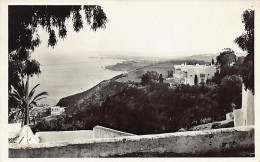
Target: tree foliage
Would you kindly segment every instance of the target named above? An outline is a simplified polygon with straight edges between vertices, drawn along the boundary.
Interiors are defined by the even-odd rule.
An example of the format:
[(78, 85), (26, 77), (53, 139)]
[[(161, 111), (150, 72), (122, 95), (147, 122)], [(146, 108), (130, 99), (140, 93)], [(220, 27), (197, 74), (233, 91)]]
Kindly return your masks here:
[(215, 63), (214, 59), (213, 58), (212, 56), (211, 64), (214, 65)]
[(146, 85), (156, 81), (159, 79), (159, 74), (155, 71), (147, 71), (146, 73), (142, 75), (141, 80), (141, 85), (145, 86)]
[(234, 62), (235, 64), (236, 60), (236, 56), (235, 53), (232, 49), (228, 48), (224, 48), (222, 52), (220, 52), (220, 56), (219, 54), (216, 59), (217, 59), (217, 63), (220, 67), (222, 69), (224, 67), (228, 66), (232, 63)]
[(33, 51), (41, 42), (39, 35), (37, 33), (38, 28), (40, 27), (44, 28), (49, 35), (48, 44), (49, 46), (54, 47), (57, 43), (58, 39), (54, 29), (58, 29), (58, 38), (65, 38), (67, 34), (67, 30), (65, 22), (70, 18), (72, 18), (74, 31), (79, 32), (83, 27), (82, 15), (80, 13), (82, 9), (85, 13), (85, 17), (87, 24), (91, 26), (91, 29), (96, 30), (99, 28), (105, 28), (106, 26), (107, 18), (101, 6), (91, 5), (83, 6), (22, 6), (9, 6), (9, 53), (15, 51), (22, 58), (27, 58), (30, 51)]
[(243, 65), (244, 68), (242, 77), (245, 85), (246, 89), (250, 89), (254, 94), (254, 10), (247, 10), (243, 12), (242, 17), (242, 21), (244, 24), (245, 29), (245, 33), (242, 33), (242, 35), (236, 38), (234, 42), (238, 44), (238, 45), (242, 50), (247, 52), (247, 55), (244, 60)]
[[(72, 106), (72, 109), (77, 109), (77, 111), (67, 113), (63, 116), (57, 117), (56, 121), (49, 122), (45, 120), (40, 121), (36, 126), (39, 131), (56, 130), (69, 130), (92, 129), (95, 125), (100, 125), (111, 128), (136, 134), (164, 133), (177, 131), (181, 128), (189, 128), (200, 124), (204, 124), (204, 119), (208, 119), (208, 122), (224, 119), (225, 115), (223, 107), (218, 104), (218, 87), (214, 86), (198, 86), (180, 85), (175, 88), (177, 89), (169, 89), (167, 84), (150, 83), (150, 84), (142, 88), (128, 86), (113, 95), (107, 96), (104, 102), (100, 105), (91, 105), (83, 104), (85, 105)], [(64, 121), (68, 121), (61, 124), (57, 124), (59, 120)]]
[(242, 79), (240, 76), (236, 75), (226, 75), (221, 81), (221, 83), (219, 89), (219, 103), (225, 108), (222, 108), (228, 112), (234, 111), (232, 109), (232, 105), (230, 104), (235, 104), (237, 108), (241, 108), (242, 94)]
[(161, 73), (159, 76), (159, 80), (158, 78), (159, 82), (159, 83), (163, 83), (163, 77)]

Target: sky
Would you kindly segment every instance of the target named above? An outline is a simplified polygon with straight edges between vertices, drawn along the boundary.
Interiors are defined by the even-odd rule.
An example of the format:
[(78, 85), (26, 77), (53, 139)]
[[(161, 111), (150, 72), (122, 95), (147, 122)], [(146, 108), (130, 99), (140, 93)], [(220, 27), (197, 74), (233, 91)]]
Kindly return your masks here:
[(67, 36), (64, 40), (60, 39), (54, 49), (47, 47), (47, 43), (48, 35), (39, 28), (39, 32), (42, 42), (40, 47), (36, 49), (32, 56), (41, 60), (52, 59), (51, 57), (46, 58), (45, 56), (55, 54), (56, 56), (65, 55), (69, 57), (82, 56), (86, 57), (96, 55), (124, 55), (147, 56), (158, 56), (163, 57), (170, 56), (177, 57), (198, 54), (215, 54), (220, 52), (224, 48), (230, 48), (239, 53), (243, 53), (233, 41), (237, 37), (241, 35), (244, 30), (244, 26), (241, 21), (241, 14), (247, 9), (253, 9), (253, 1), (246, 0), (226, 1), (210, 1), (203, 0), (199, 1), (140, 1), (113, 1), (100, 4), (103, 8), (109, 20), (105, 29), (100, 29), (94, 32), (85, 23), (83, 28), (79, 33), (73, 32), (71, 20), (67, 22), (68, 28)]

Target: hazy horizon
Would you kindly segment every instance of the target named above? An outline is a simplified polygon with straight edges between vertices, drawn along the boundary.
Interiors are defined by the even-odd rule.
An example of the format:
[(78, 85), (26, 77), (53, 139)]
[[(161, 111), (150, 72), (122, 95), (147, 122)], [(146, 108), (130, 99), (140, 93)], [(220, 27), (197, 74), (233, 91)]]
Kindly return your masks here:
[(47, 62), (53, 59), (52, 55), (60, 56), (59, 60), (68, 56), (72, 58), (79, 57), (85, 58), (95, 56), (124, 55), (146, 57), (182, 57), (200, 54), (218, 54), (224, 48), (231, 48), (237, 53), (244, 53), (234, 42), (235, 38), (241, 35), (244, 31), (244, 26), (241, 20), (242, 13), (247, 9), (253, 9), (253, 0), (247, 0), (245, 1), (216, 1), (212, 2), (206, 1), (164, 1), (159, 3), (154, 1), (146, 2), (139, 2), (135, 1), (131, 2), (106, 2), (100, 3), (109, 20), (106, 25), (106, 29), (99, 29), (95, 32), (89, 29), (86, 23), (84, 15), (83, 15), (84, 28), (77, 33), (73, 31), (71, 19), (66, 22), (68, 31), (65, 39), (59, 39), (57, 44), (54, 49), (47, 46), (48, 34), (41, 29), (37, 29), (42, 41), (41, 45), (32, 53), (32, 57), (42, 63)]

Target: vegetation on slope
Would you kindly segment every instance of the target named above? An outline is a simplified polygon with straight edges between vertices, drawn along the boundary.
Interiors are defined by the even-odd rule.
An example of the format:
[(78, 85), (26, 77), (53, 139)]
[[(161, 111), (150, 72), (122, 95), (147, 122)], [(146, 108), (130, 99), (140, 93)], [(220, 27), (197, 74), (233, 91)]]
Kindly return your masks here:
[(101, 82), (95, 86), (90, 89), (86, 91), (69, 96), (62, 98), (61, 98), (57, 104), (57, 106), (66, 107), (83, 103), (86, 100), (92, 96), (93, 94), (97, 92), (104, 87), (108, 86), (111, 81), (115, 81), (115, 80), (120, 78), (124, 76), (124, 74), (120, 74), (108, 80), (105, 80)]
[[(39, 131), (56, 130), (69, 130), (92, 129), (95, 125), (100, 125), (111, 128), (136, 134), (143, 134), (158, 133), (173, 132), (177, 131), (181, 128), (187, 129), (197, 125), (218, 120), (222, 120), (225, 118), (225, 114), (228, 110), (219, 105), (218, 87), (216, 85), (198, 86), (180, 85), (175, 89), (169, 89), (167, 84), (152, 83), (144, 87), (137, 87), (128, 85), (124, 87), (113, 95), (109, 96), (100, 104), (82, 104), (73, 106), (69, 109), (77, 111), (66, 111), (66, 114), (58, 116), (50, 121), (44, 120), (38, 122), (34, 129)], [(118, 87), (120, 87), (117, 82), (113, 83)]]

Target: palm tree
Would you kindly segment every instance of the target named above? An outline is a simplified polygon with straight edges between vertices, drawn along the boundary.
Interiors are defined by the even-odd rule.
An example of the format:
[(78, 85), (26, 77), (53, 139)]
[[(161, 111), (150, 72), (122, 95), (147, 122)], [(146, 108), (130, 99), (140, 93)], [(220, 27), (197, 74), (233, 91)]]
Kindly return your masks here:
[(25, 84), (23, 80), (19, 83), (18, 84), (17, 88), (15, 88), (12, 86), (11, 85), (11, 90), (9, 93), (10, 98), (11, 98), (15, 101), (18, 106), (18, 110), (17, 117), (21, 112), (22, 116), (22, 126), (24, 125), (28, 125), (29, 123), (29, 115), (28, 111), (34, 106), (37, 106), (37, 101), (38, 101), (45, 98), (48, 94), (48, 92), (42, 92), (34, 96), (36, 89), (40, 84), (38, 84), (32, 88), (30, 92), (27, 92), (28, 88), (28, 78)]

